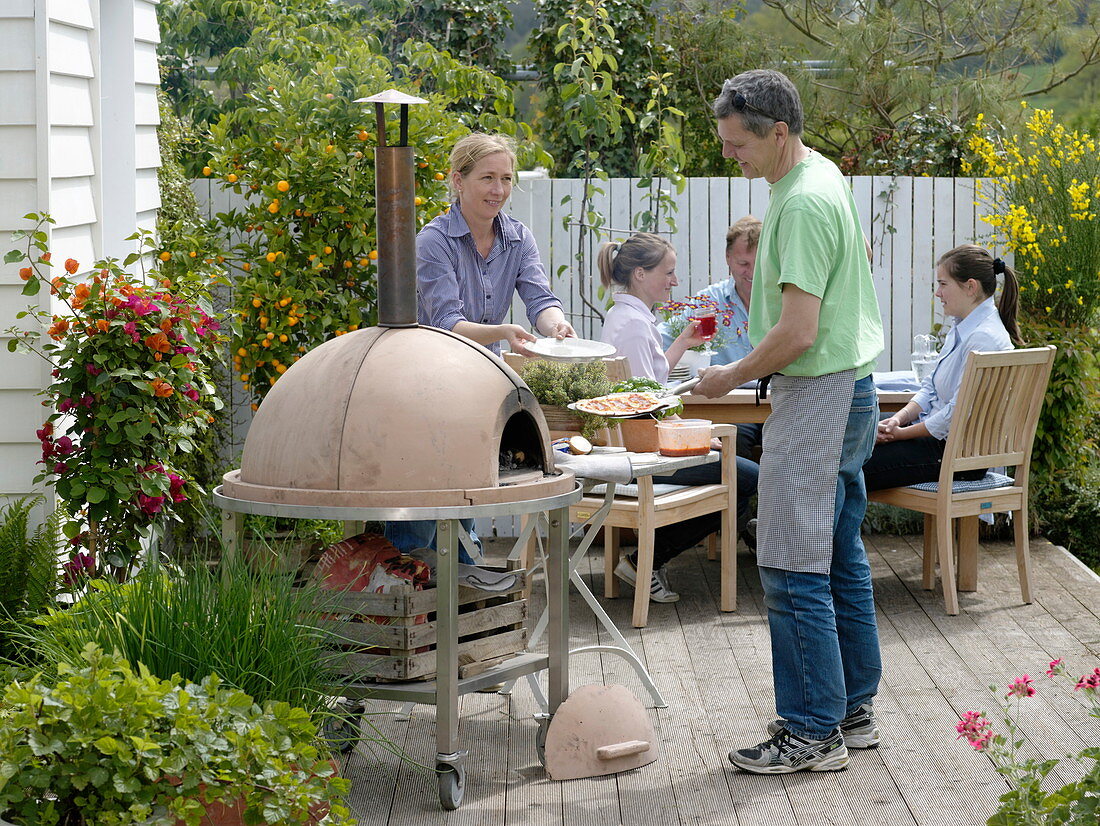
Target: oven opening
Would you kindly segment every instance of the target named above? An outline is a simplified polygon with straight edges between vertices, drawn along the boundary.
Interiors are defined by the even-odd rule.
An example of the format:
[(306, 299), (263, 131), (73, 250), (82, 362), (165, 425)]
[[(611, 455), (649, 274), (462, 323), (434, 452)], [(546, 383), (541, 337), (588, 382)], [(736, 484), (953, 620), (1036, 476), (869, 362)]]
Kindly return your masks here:
[(508, 419), (502, 431), (499, 452), (499, 468), (498, 483), (503, 486), (538, 479), (544, 475), (545, 458), (539, 430), (531, 414), (525, 410), (519, 410)]

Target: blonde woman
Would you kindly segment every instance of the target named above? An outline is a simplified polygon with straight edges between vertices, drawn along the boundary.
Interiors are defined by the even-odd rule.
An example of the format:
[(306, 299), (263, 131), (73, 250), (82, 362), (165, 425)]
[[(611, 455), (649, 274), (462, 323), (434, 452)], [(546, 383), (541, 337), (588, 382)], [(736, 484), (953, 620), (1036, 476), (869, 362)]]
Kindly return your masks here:
[(496, 134), (473, 133), (458, 141), (450, 155), (450, 186), (454, 200), (449, 210), (428, 223), (417, 235), (417, 274), (419, 323), (455, 332), (500, 353), (502, 340), (514, 351), (531, 356), (524, 343), (536, 340), (523, 326), (504, 322), (516, 291), (524, 303), (530, 324), (543, 335), (563, 338), (576, 335), (564, 315), (561, 302), (553, 295), (532, 233), (525, 225), (502, 212), (516, 180), (516, 156), (511, 138)]
[(614, 305), (605, 318), (601, 340), (615, 346), (619, 354), (627, 357), (633, 375), (651, 378), (666, 383), (670, 369), (676, 365), (687, 349), (704, 343), (704, 339), (698, 335), (698, 322), (690, 322), (665, 350), (652, 307), (670, 300), (672, 289), (679, 284), (676, 274), (676, 254), (667, 240), (655, 234), (639, 233), (622, 242), (608, 242), (601, 248), (597, 262), (602, 283), (613, 292)]

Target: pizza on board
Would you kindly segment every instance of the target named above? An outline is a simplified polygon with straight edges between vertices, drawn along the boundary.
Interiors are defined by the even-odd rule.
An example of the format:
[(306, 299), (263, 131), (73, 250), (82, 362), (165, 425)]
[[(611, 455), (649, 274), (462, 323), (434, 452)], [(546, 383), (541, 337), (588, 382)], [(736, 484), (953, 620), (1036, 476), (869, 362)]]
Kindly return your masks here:
[(627, 417), (652, 412), (661, 406), (664, 400), (655, 394), (644, 392), (626, 392), (612, 394), (596, 398), (576, 401), (572, 406), (576, 410), (587, 413), (604, 416), (615, 417)]

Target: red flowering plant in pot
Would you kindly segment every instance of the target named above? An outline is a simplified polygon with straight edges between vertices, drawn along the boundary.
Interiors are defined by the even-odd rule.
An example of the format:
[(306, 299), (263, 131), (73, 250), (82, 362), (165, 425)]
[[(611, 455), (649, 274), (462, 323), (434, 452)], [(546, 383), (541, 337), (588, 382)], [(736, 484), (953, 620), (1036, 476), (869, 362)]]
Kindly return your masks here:
[[(123, 269), (146, 259), (134, 252), (123, 263), (111, 258), (96, 263), (90, 280), (76, 278), (82, 267), (74, 258), (64, 261), (63, 272), (55, 274), (45, 228), (53, 219), (31, 213), (34, 228), (13, 235), (26, 246), (7, 253), (5, 263), (27, 262), (20, 270), (24, 295), (33, 296), (47, 288), (54, 297), (49, 310), (34, 305), (16, 317), (35, 321), (34, 329), (9, 328), (9, 349), (37, 353), (52, 363), (52, 380), (43, 392), (53, 410), (37, 433), (42, 447), (41, 470), (34, 481), (51, 481), (69, 518), (63, 528), (73, 547), (66, 571), (69, 584), (75, 587), (88, 576), (109, 575), (121, 581), (129, 577), (143, 544), (161, 520), (173, 517), (173, 508), (197, 493), (194, 484), (174, 467), (174, 457), (194, 451), (196, 434), (215, 420), (213, 414), (222, 407), (209, 376), (225, 337), (203, 294), (209, 284), (136, 276)], [(138, 233), (142, 248), (153, 244), (149, 233)]]

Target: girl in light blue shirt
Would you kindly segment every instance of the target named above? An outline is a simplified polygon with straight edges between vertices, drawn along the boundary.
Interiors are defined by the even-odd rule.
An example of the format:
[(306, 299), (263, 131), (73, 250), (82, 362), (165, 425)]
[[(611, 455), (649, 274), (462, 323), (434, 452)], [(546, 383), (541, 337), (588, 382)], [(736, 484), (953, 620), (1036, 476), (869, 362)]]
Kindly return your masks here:
[[(1007, 350), (1023, 344), (1016, 318), (1019, 287), (1014, 271), (984, 248), (974, 245), (962, 245), (944, 254), (937, 263), (936, 292), (946, 315), (955, 319), (955, 324), (948, 333), (935, 367), (914, 397), (902, 410), (880, 421), (874, 452), (864, 468), (867, 491), (938, 481), (943, 453), (966, 360), (969, 352)], [(985, 473), (984, 469), (955, 474), (957, 479), (980, 479)], [(993, 303), (998, 276), (1003, 276), (1003, 286), (999, 306)]]

